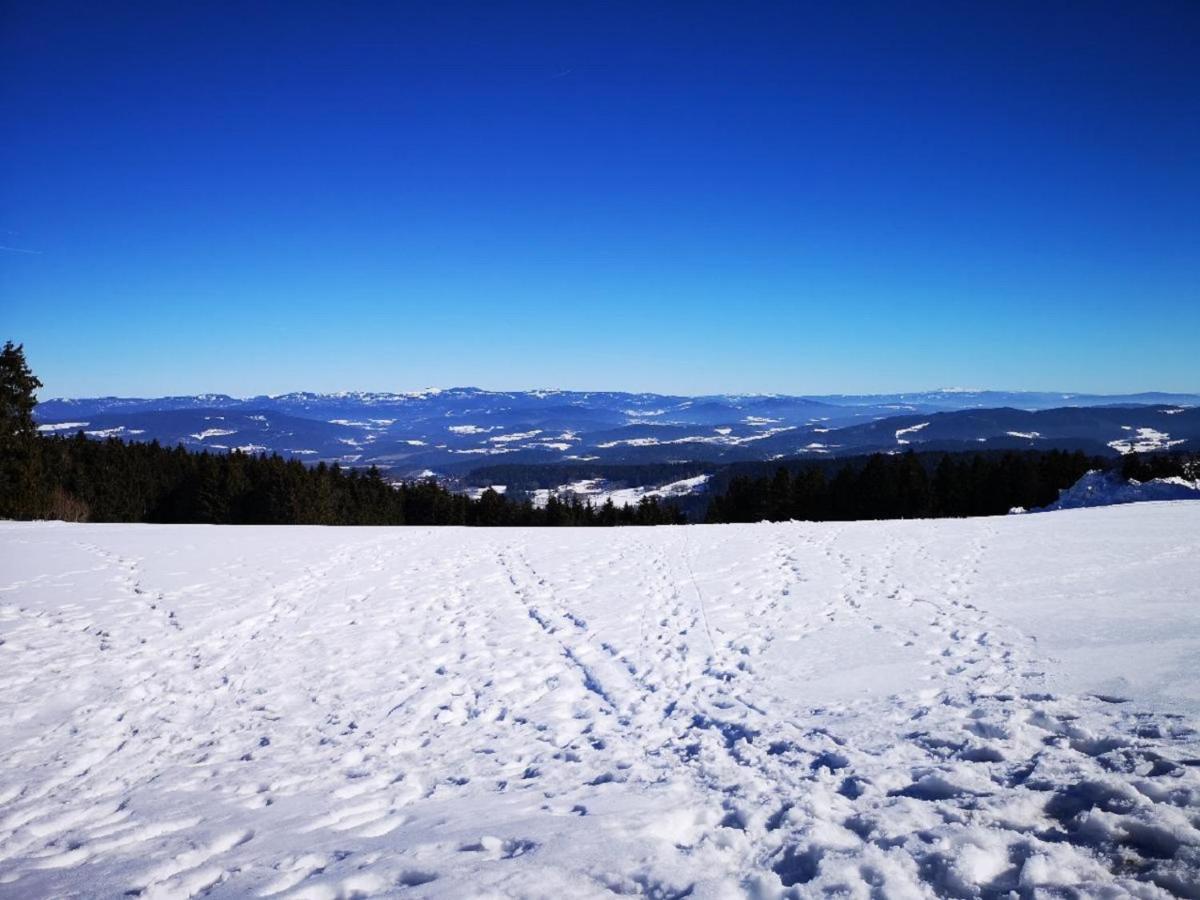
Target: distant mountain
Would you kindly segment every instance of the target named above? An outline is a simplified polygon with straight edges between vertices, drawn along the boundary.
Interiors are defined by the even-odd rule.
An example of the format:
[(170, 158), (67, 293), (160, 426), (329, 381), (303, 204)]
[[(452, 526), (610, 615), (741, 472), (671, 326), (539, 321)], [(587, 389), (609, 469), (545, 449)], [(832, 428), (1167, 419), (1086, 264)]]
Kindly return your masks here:
[(42, 432), (157, 441), (216, 451), (274, 452), (308, 461), (381, 466), (402, 477), (426, 472), (455, 473), (495, 462), (531, 464), (591, 461), (607, 463), (721, 462), (900, 450), (1029, 447), (1066, 447), (1113, 454), (1133, 449), (1195, 448), (1200, 441), (1200, 395), (1146, 394), (1123, 396), (952, 390), (901, 394), (828, 396), (742, 395), (681, 396), (614, 392), (531, 391), (494, 393), (469, 387), (406, 393), (306, 393), (238, 398), (217, 394), (143, 399), (127, 398), (51, 399), (35, 410)]
[(1012, 392), (955, 388), (946, 388), (927, 392), (861, 395), (832, 395), (815, 398), (839, 406), (864, 406), (911, 407), (914, 412), (944, 411), (1009, 407), (1031, 411), (1067, 407), (1078, 407), (1148, 405), (1197, 405), (1200, 401), (1200, 395), (1159, 392), (1145, 392), (1125, 395), (1069, 393), (1063, 392)]

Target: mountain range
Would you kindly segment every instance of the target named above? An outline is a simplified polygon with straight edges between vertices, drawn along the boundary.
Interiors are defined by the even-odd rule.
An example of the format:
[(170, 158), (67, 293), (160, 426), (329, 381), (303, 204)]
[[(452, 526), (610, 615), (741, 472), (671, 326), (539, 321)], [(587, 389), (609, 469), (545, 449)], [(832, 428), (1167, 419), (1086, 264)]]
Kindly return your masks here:
[(1110, 395), (948, 389), (924, 392), (868, 395), (793, 396), (776, 394), (684, 396), (638, 393), (541, 390), (506, 392), (454, 387), (407, 393), (300, 393), (242, 398), (213, 394), (152, 398), (49, 399), (34, 412), (43, 433), (72, 434), (81, 430), (91, 438), (116, 437), (219, 451), (272, 452), (310, 462), (337, 462), (345, 466), (377, 465), (397, 477), (463, 473), (487, 464), (723, 462), (900, 451), (1057, 447), (1106, 454), (1177, 447), (1193, 450), (1200, 442), (1200, 394), (1153, 393)]

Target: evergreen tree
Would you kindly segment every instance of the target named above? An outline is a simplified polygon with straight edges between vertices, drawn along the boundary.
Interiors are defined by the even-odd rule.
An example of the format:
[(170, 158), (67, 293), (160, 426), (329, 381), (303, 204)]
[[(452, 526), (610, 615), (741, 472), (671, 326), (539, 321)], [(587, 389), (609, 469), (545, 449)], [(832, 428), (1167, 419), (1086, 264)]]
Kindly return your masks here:
[(43, 499), (38, 468), (37, 432), (32, 413), (37, 403), (36, 391), (43, 386), (27, 365), (22, 345), (7, 341), (0, 353), (0, 517), (30, 517), (42, 514)]

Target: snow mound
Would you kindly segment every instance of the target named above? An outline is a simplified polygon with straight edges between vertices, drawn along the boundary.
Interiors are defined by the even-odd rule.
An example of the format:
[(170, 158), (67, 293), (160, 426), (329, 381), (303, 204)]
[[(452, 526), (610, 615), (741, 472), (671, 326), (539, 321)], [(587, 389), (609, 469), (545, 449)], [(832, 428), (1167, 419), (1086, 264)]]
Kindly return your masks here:
[(1122, 479), (1117, 473), (1093, 470), (1081, 477), (1074, 485), (1060, 492), (1058, 500), (1043, 509), (1048, 511), (1153, 501), (1188, 500), (1200, 500), (1200, 480), (1192, 481), (1179, 477), (1154, 479), (1146, 482)]

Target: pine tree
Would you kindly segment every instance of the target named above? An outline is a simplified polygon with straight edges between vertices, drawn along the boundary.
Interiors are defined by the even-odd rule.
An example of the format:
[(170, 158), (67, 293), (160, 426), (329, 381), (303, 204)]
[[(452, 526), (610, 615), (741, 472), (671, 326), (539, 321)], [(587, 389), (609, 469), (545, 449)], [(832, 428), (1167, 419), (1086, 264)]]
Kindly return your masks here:
[(42, 512), (38, 469), (37, 432), (32, 413), (37, 403), (36, 391), (43, 386), (27, 365), (22, 346), (7, 340), (0, 354), (0, 517), (32, 518)]

